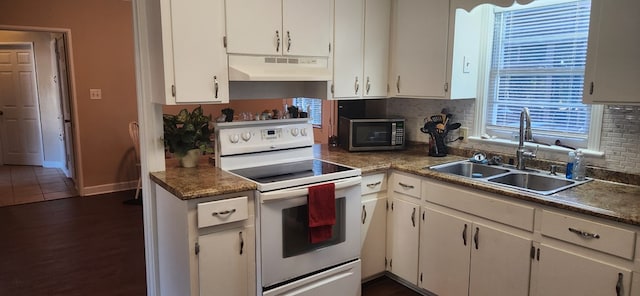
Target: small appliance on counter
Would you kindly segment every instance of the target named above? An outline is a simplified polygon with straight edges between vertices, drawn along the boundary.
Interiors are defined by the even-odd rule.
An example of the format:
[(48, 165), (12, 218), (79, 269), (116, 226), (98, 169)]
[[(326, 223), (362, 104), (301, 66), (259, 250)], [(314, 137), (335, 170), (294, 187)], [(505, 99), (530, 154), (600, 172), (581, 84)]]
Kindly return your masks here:
[(430, 135), (431, 138), (429, 144), (429, 156), (438, 157), (443, 157), (447, 155), (447, 136), (449, 131), (458, 129), (462, 125), (459, 123), (450, 123), (450, 119), (452, 118), (452, 114), (449, 114), (444, 108), (441, 114), (434, 115), (427, 118), (425, 118), (425, 125), (419, 130), (422, 132)]
[(339, 121), (338, 140), (340, 146), (349, 151), (371, 151), (394, 150), (400, 150), (405, 149), (405, 119), (401, 118), (354, 118), (340, 117)]

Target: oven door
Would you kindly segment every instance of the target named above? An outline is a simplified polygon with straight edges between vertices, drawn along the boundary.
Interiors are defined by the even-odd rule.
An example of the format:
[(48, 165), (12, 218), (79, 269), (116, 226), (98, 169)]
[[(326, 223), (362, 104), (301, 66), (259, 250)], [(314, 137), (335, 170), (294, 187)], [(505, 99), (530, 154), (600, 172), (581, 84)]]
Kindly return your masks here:
[(260, 217), (262, 276), (262, 286), (267, 287), (296, 278), (355, 259), (359, 258), (360, 248), (360, 225), (359, 221), (360, 189), (361, 176), (339, 180), (335, 182), (336, 192), (336, 223), (333, 228), (333, 238), (317, 244), (310, 243), (307, 223), (307, 186), (273, 191), (259, 194), (260, 206)]

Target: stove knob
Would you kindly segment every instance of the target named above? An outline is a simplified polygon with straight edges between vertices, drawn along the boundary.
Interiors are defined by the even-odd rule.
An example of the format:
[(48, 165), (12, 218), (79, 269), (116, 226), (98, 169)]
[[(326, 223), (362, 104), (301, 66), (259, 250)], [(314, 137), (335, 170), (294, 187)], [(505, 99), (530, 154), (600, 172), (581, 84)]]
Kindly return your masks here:
[(241, 136), (242, 138), (245, 142), (250, 140), (252, 135), (251, 134), (250, 132), (243, 132)]
[(299, 129), (297, 128), (292, 128), (291, 130), (291, 134), (295, 137), (296, 135), (297, 137), (299, 133)]
[(306, 128), (302, 128), (301, 131), (301, 135), (306, 137), (307, 136), (307, 132)]
[(229, 141), (232, 143), (238, 143), (240, 138), (240, 135), (238, 134), (233, 134), (229, 136)]

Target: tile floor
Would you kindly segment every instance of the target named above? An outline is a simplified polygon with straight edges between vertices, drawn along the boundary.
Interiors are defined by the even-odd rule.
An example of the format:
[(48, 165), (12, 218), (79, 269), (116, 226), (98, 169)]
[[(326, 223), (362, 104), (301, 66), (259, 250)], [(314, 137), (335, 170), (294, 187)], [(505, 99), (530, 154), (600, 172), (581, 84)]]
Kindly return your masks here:
[(0, 167), (0, 207), (5, 206), (51, 200), (77, 196), (72, 179), (67, 178), (60, 169), (52, 168), (46, 168), (34, 166), (9, 166), (5, 165)]

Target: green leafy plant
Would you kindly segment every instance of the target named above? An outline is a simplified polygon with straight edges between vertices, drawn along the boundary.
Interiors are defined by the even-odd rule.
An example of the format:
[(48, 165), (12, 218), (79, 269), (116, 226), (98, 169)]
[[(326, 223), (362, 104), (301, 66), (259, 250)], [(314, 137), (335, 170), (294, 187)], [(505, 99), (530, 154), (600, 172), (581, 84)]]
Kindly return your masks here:
[(164, 143), (169, 152), (173, 153), (180, 157), (186, 155), (188, 150), (197, 149), (204, 151), (209, 150), (211, 145), (209, 138), (212, 132), (209, 128), (209, 123), (211, 120), (211, 115), (205, 117), (201, 105), (190, 112), (186, 109), (182, 109), (177, 115), (163, 114), (164, 136)]

